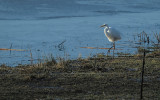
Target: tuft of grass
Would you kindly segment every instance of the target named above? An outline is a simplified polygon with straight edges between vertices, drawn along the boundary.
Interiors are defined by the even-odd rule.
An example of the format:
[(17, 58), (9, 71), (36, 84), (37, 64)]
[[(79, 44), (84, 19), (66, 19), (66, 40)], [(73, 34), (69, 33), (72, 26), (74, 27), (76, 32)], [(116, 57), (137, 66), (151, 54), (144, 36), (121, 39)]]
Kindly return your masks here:
[(160, 57), (160, 50), (156, 50), (158, 51), (154, 51), (148, 54), (147, 53), (147, 57)]
[(130, 53), (126, 53), (120, 52), (121, 53), (117, 53), (118, 57), (121, 57), (132, 56)]
[(46, 66), (53, 66), (57, 64), (57, 62), (55, 58), (54, 58), (52, 54), (51, 54), (49, 58), (46, 58), (45, 62), (43, 64)]

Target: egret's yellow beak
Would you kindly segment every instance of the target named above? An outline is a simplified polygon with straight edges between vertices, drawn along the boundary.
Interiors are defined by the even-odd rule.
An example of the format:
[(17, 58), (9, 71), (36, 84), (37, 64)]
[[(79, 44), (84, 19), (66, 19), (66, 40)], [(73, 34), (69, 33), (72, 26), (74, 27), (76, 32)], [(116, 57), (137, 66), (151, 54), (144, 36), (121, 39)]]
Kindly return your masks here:
[(99, 27), (103, 27), (107, 25), (102, 25)]

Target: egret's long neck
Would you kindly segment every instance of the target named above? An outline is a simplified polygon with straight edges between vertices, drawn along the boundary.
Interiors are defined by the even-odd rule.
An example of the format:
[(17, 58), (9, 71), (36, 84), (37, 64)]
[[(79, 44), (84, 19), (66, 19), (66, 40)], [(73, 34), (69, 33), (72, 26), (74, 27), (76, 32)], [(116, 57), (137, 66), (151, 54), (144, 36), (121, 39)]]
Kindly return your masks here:
[(107, 26), (105, 26), (104, 31), (108, 31), (109, 27)]

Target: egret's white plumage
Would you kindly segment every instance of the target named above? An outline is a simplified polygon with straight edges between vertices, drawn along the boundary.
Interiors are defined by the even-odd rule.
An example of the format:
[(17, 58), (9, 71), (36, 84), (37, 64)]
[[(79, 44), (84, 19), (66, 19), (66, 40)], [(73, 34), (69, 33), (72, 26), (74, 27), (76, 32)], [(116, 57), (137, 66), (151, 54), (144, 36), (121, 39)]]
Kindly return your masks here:
[(105, 24), (100, 27), (105, 27), (104, 30), (104, 32), (106, 36), (110, 42), (114, 42), (121, 39), (121, 33), (117, 30), (111, 27), (110, 27), (106, 24)]
[[(109, 52), (112, 47), (115, 49), (115, 41), (117, 41), (121, 39), (121, 33), (117, 30), (113, 28), (108, 26), (107, 24), (104, 24), (100, 27), (106, 27), (104, 29), (104, 33), (110, 42), (113, 42), (113, 46), (109, 49)], [(114, 52), (114, 50), (112, 51)], [(115, 53), (113, 53), (113, 54), (114, 54)]]

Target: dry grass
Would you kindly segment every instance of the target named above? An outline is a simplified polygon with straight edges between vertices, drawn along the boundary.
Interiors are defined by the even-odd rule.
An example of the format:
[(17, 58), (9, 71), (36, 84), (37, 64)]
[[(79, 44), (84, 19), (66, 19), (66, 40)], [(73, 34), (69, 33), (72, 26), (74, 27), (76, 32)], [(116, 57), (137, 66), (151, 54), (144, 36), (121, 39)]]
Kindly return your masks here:
[[(65, 61), (64, 59), (59, 59), (58, 63), (53, 57), (51, 61), (47, 61), (46, 63), (40, 64), (12, 67), (8, 67), (4, 65), (1, 65), (0, 70), (0, 98), (3, 99), (57, 99), (61, 100), (66, 99), (84, 99), (105, 100), (109, 99), (116, 100), (114, 99), (123, 100), (121, 99), (130, 100), (135, 100), (139, 99), (140, 95), (140, 81), (142, 62), (142, 58), (134, 57), (126, 57), (108, 58), (101, 55), (101, 57), (99, 56), (86, 59), (69, 60)], [(144, 84), (144, 99), (151, 100), (156, 100), (160, 99), (160, 64), (159, 57), (154, 58), (149, 55), (146, 59), (145, 71)]]

